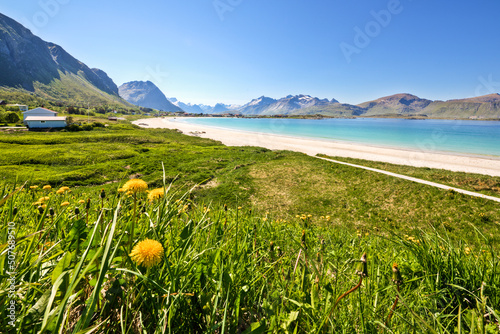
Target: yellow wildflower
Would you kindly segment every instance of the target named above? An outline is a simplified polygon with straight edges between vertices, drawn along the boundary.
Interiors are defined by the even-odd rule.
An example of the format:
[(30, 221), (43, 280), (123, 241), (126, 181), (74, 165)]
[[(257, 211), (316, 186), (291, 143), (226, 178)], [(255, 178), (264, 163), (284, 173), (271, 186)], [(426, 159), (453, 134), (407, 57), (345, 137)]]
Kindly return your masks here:
[(142, 180), (138, 179), (132, 179), (128, 181), (127, 181), (123, 187), (122, 186), (121, 190), (128, 193), (129, 192), (134, 194), (137, 193), (144, 192), (147, 190), (148, 186), (146, 182)]
[(61, 206), (66, 206), (70, 205), (70, 203), (66, 201), (62, 203), (61, 202)]
[(152, 190), (148, 195), (148, 200), (149, 198), (150, 202), (153, 202), (154, 200), (162, 198), (164, 196), (165, 190), (164, 188), (159, 188)]
[(465, 254), (468, 255), (471, 253), (471, 248), (470, 247), (466, 247), (464, 250)]
[(163, 257), (164, 249), (160, 242), (153, 240), (149, 239), (145, 239), (137, 244), (133, 249), (130, 255), (133, 261), (137, 263), (138, 265), (142, 265), (148, 268), (153, 266), (159, 263)]
[(50, 197), (47, 196), (39, 198), (39, 202), (46, 202), (50, 200)]
[(32, 185), (34, 186), (30, 186), (30, 189), (36, 189), (39, 187), (36, 185)]
[(42, 189), (45, 190), (51, 190), (51, 186), (49, 185), (45, 185), (45, 187), (44, 185)]
[(78, 203), (80, 204), (84, 204), (85, 202), (85, 200), (81, 199), (83, 200), (79, 200)]

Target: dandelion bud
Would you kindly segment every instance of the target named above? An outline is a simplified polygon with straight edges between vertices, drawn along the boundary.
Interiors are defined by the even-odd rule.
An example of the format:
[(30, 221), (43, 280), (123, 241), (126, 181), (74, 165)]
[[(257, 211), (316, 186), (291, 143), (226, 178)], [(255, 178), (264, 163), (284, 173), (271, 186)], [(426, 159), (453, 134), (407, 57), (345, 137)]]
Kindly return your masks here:
[(16, 207), (14, 207), (13, 210), (12, 214), (13, 212), (13, 216), (17, 215), (18, 211), (18, 208)]
[(224, 204), (224, 210), (226, 213), (228, 209), (227, 204)]
[(43, 214), (44, 212), (44, 208), (42, 206), (38, 206), (38, 209), (37, 207), (39, 214)]
[(105, 192), (105, 190), (103, 189), (101, 189), (100, 196), (101, 199), (104, 199), (106, 197)]
[(49, 208), (49, 212), (50, 216), (54, 216), (55, 213), (53, 208), (51, 208), (53, 207)]
[(274, 243), (272, 240), (270, 243), (270, 252), (274, 252)]
[(325, 240), (323, 239), (321, 239), (321, 252), (324, 252), (325, 250)]
[(367, 254), (365, 253), (364, 252), (360, 260), (360, 264), (359, 262), (356, 269), (356, 274), (361, 276), (366, 277), (368, 276), (367, 259)]
[(283, 255), (283, 253), (280, 247), (281, 246), (277, 246), (276, 248), (278, 252), (279, 257), (282, 257)]
[(77, 207), (75, 207), (74, 211), (77, 216), (80, 212), (79, 208)]
[(304, 248), (306, 248), (306, 234), (304, 229), (302, 232), (301, 241), (301, 243)]
[(86, 202), (86, 210), (89, 210), (90, 208), (91, 201), (89, 197)]
[(394, 284), (398, 285), (402, 284), (402, 277), (398, 267), (398, 265), (397, 263), (393, 263), (392, 268), (392, 280)]

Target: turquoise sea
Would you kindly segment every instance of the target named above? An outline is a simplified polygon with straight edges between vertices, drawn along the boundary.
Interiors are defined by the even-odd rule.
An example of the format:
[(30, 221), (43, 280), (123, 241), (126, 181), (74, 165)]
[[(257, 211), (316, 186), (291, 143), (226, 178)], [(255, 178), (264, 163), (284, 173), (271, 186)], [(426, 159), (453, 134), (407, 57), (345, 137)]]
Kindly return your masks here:
[(231, 118), (188, 118), (181, 121), (215, 127), (299, 137), (314, 138), (324, 140), (342, 141), (380, 146), (403, 148), (422, 151), (447, 152), (452, 153), (495, 156), (500, 157), (500, 121), (438, 120), (420, 120), (373, 118), (304, 120), (300, 119), (253, 119)]

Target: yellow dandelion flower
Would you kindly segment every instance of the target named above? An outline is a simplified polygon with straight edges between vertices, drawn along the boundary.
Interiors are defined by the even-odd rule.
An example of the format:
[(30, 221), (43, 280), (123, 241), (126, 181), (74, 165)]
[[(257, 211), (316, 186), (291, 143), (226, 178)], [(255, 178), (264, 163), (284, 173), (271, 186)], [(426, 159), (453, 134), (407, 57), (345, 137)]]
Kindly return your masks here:
[(37, 201), (42, 202), (46, 202), (50, 200), (50, 197), (47, 196), (43, 197), (39, 198), (39, 200)]
[(149, 192), (148, 196), (148, 200), (149, 198), (150, 202), (153, 202), (154, 200), (162, 198), (164, 196), (165, 190), (164, 188), (158, 188)]
[(122, 189), (128, 193), (133, 193), (133, 194), (137, 193), (144, 192), (147, 190), (148, 186), (146, 182), (142, 180), (138, 179), (132, 179), (128, 181), (127, 181), (123, 187), (120, 189)]
[(466, 247), (464, 250), (465, 254), (468, 255), (471, 253), (471, 248), (470, 247)]
[(30, 186), (30, 189), (36, 189), (39, 187), (36, 185), (32, 185), (34, 186)]
[(61, 206), (66, 206), (70, 205), (70, 203), (66, 201), (62, 203), (61, 202)]
[(42, 189), (45, 190), (51, 190), (52, 187), (49, 185), (45, 185), (45, 187), (44, 185)]
[(267, 221), (267, 217), (265, 217), (262, 219), (265, 223)]
[(83, 200), (79, 200), (78, 203), (80, 204), (84, 204), (85, 202), (85, 200), (81, 199)]
[(164, 249), (160, 242), (153, 240), (149, 239), (145, 239), (137, 244), (132, 250), (130, 254), (133, 261), (140, 265), (144, 266), (148, 268), (153, 266), (159, 263), (163, 257)]

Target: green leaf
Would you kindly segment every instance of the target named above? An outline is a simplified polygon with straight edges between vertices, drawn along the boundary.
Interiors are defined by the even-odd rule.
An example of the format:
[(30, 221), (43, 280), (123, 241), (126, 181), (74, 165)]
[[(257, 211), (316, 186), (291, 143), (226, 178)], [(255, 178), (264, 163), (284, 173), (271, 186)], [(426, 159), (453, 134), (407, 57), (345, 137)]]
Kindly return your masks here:
[(255, 323), (251, 323), (249, 328), (248, 328), (241, 334), (258, 334), (265, 333), (266, 331), (266, 329), (264, 325), (258, 322), (253, 322)]
[(190, 237), (193, 231), (193, 221), (189, 221), (185, 227), (183, 229), (180, 235), (181, 239), (184, 240), (185, 240)]
[(28, 324), (35, 320), (43, 314), (48, 304), (51, 292), (50, 290), (46, 290), (44, 293), (28, 311), (26, 314), (25, 318), (27, 319), (26, 323)]
[(61, 259), (57, 264), (52, 274), (52, 284), (55, 284), (56, 281), (63, 272), (70, 266), (72, 258), (72, 253), (67, 252)]
[(331, 285), (331, 283), (329, 283), (324, 286), (325, 290), (326, 290), (330, 293), (332, 294), (334, 293), (333, 289)]

